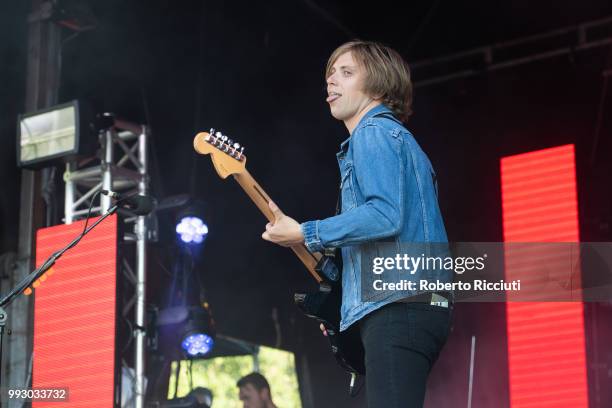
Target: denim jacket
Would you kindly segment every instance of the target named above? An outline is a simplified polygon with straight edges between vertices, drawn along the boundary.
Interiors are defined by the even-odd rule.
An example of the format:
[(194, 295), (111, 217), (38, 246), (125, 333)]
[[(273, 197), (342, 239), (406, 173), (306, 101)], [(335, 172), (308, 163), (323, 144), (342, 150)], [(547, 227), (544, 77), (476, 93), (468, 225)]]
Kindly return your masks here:
[[(342, 277), (342, 298), (340, 330), (344, 330), (367, 314), (385, 305), (407, 296), (406, 292), (386, 293), (384, 297), (369, 301), (362, 299), (361, 284), (361, 261), (364, 251), (377, 251), (376, 245), (381, 242), (402, 242), (447, 242), (447, 237), (437, 198), (437, 185), (434, 171), (428, 158), (409, 131), (394, 118), (390, 109), (383, 105), (378, 105), (366, 113), (347, 140), (342, 143), (337, 156), (341, 177), (341, 213), (325, 219), (305, 222), (301, 226), (307, 248), (313, 252), (340, 246), (343, 260)], [(421, 275), (417, 272), (407, 278), (418, 282)], [(444, 280), (452, 281), (452, 276), (442, 276)]]

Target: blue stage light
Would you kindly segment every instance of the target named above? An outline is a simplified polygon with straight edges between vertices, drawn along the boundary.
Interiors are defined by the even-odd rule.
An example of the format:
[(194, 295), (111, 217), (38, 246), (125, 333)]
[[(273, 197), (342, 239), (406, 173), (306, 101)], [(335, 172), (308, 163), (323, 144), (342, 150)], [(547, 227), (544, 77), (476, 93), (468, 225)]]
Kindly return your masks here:
[(186, 336), (183, 340), (181, 344), (183, 350), (184, 350), (188, 357), (194, 357), (206, 355), (212, 349), (214, 345), (214, 341), (212, 337), (206, 334), (202, 333), (193, 333)]
[(198, 244), (203, 242), (204, 238), (208, 233), (208, 228), (206, 224), (198, 217), (189, 216), (187, 217), (183, 217), (177, 225), (176, 227), (176, 231), (182, 241), (186, 243), (194, 243)]

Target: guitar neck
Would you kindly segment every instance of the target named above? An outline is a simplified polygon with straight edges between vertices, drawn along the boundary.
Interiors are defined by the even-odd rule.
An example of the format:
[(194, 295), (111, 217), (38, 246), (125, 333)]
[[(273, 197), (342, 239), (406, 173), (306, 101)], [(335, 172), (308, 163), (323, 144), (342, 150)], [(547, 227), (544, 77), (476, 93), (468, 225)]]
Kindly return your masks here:
[[(258, 208), (270, 222), (274, 222), (274, 216), (269, 207), (270, 198), (260, 185), (255, 180), (247, 170), (237, 174), (234, 174), (234, 178)], [(321, 256), (320, 254), (311, 254), (303, 244), (299, 244), (291, 247), (291, 248), (308, 270), (315, 280), (319, 283), (323, 280), (319, 273), (314, 269)]]

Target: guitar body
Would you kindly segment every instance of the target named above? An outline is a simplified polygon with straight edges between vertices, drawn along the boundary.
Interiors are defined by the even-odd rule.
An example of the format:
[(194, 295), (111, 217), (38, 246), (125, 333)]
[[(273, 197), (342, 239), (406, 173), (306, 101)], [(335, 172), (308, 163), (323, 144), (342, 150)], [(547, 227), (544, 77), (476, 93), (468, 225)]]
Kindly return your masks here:
[(331, 346), (332, 352), (339, 365), (349, 372), (357, 374), (365, 375), (364, 351), (360, 337), (358, 325), (354, 325), (342, 332), (339, 331), (340, 323), (341, 289), (339, 284), (330, 284), (326, 282), (319, 283), (319, 291), (311, 293), (296, 293), (293, 300), (303, 313), (323, 324), (328, 332), (328, 338)]

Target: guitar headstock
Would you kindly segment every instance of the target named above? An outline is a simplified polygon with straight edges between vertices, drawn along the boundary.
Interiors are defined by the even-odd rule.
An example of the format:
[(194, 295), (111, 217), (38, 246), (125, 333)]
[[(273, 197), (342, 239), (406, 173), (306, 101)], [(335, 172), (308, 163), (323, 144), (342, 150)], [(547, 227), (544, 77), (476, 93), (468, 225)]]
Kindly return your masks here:
[(194, 139), (194, 149), (200, 154), (210, 154), (215, 168), (220, 177), (226, 179), (229, 175), (243, 173), (246, 169), (246, 157), (243, 153), (245, 148), (236, 143), (220, 132), (211, 129), (210, 132), (201, 132), (196, 135)]

